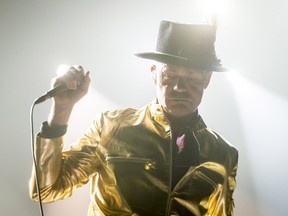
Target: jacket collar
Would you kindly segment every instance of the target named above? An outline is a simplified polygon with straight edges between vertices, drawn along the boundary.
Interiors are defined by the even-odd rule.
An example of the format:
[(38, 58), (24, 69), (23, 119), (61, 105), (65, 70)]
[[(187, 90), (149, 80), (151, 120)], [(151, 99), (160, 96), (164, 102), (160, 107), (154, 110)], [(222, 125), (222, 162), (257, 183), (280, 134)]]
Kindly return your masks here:
[[(150, 103), (148, 107), (150, 112), (151, 118), (153, 120), (162, 126), (165, 131), (165, 132), (169, 132), (171, 130), (171, 126), (169, 121), (165, 115), (162, 107), (157, 101), (156, 99)], [(203, 129), (207, 127), (202, 118), (199, 114), (198, 116), (198, 109), (197, 111), (197, 116), (198, 117), (194, 118), (196, 122), (194, 123), (191, 122), (193, 132), (194, 131), (198, 131)]]

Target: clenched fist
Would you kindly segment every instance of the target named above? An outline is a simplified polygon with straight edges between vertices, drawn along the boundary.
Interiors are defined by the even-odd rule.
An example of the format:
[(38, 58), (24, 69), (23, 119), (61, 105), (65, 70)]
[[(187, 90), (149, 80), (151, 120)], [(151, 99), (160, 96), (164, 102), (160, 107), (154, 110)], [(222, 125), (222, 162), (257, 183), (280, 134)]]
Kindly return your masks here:
[(60, 125), (65, 125), (68, 121), (71, 113), (74, 106), (81, 98), (87, 94), (89, 87), (90, 83), (90, 79), (89, 72), (85, 72), (82, 66), (78, 65), (71, 66), (67, 66), (64, 71), (62, 75), (59, 75), (52, 80), (52, 88), (61, 84), (66, 84), (67, 90), (60, 93), (53, 97), (53, 103), (49, 117), (48, 122), (51, 125), (55, 124)]

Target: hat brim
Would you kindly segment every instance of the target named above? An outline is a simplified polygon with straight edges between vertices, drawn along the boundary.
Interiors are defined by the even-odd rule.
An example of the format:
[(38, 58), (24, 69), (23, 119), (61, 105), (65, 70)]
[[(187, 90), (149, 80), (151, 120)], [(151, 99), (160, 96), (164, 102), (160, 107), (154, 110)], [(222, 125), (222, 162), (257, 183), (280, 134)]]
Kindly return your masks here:
[(135, 56), (146, 59), (154, 60), (159, 62), (166, 63), (174, 64), (186, 67), (198, 69), (207, 70), (217, 72), (226, 72), (230, 70), (226, 68), (221, 65), (215, 65), (201, 64), (198, 62), (197, 62), (194, 60), (182, 57), (159, 52), (142, 52), (140, 53), (135, 53)]

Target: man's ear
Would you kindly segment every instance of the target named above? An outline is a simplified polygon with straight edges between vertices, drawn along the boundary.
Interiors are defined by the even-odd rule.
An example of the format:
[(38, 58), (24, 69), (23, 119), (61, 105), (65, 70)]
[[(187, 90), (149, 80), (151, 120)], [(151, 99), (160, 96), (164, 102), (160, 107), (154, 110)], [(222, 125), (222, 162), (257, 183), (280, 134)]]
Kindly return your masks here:
[(150, 69), (151, 75), (152, 73), (152, 78), (155, 85), (156, 85), (157, 81), (156, 69), (156, 65), (153, 64)]
[(212, 74), (212, 71), (208, 71), (207, 73), (206, 71), (204, 84), (204, 88), (205, 90), (208, 86), (210, 82)]

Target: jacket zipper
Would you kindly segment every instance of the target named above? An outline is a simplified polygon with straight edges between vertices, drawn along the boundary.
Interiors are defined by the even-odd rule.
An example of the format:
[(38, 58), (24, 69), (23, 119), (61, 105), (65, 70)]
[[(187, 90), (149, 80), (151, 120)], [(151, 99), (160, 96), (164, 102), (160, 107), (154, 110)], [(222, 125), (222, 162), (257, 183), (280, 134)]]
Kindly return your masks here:
[(173, 137), (172, 128), (170, 123), (167, 118), (168, 123), (169, 122), (171, 134), (170, 132), (170, 136), (169, 151), (170, 156), (169, 171), (169, 182), (168, 195), (168, 199), (166, 208), (166, 212), (165, 215), (168, 216), (169, 216), (169, 215), (171, 208), (171, 202), (172, 186), (172, 178), (173, 162)]
[[(173, 135), (171, 126), (169, 121), (169, 123), (171, 132), (170, 139), (170, 157), (171, 159), (169, 169), (170, 169), (169, 176), (169, 187), (168, 196), (168, 200), (166, 208), (166, 216), (169, 216), (171, 208), (171, 203), (172, 185), (172, 179), (173, 161)], [(202, 173), (199, 173), (199, 177), (200, 177), (205, 180), (211, 184), (215, 187), (216, 187), (214, 182), (208, 177)], [(198, 139), (197, 139), (195, 134), (193, 130), (192, 133), (192, 134), (196, 141), (198, 145), (199, 146), (200, 146), (199, 143)]]
[(106, 157), (106, 161), (107, 163), (114, 162), (130, 162), (135, 163), (144, 164), (144, 168), (147, 170), (149, 170), (151, 168), (155, 168), (156, 164), (156, 162), (150, 159), (146, 158), (127, 157), (121, 157), (117, 156), (115, 157)]

